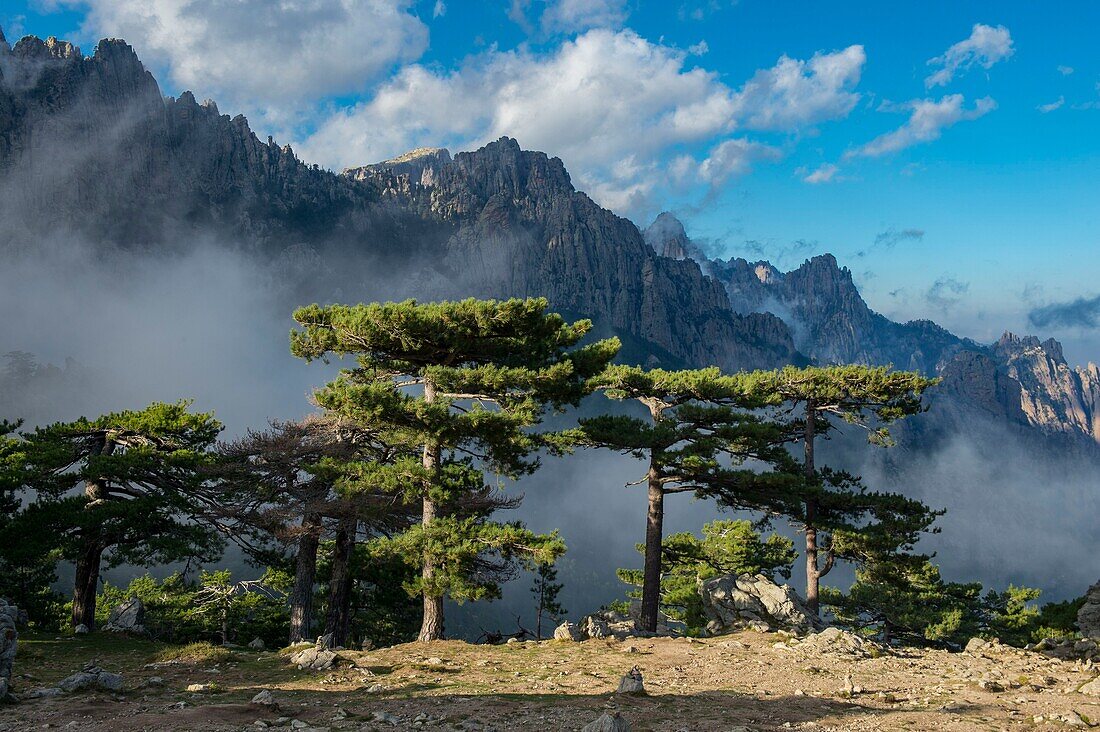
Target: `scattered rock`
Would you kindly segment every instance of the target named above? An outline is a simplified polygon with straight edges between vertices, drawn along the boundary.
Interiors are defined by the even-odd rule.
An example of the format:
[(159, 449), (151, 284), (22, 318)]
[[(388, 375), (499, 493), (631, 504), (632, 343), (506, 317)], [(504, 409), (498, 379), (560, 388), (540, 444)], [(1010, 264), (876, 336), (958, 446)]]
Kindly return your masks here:
[(89, 634), (90, 630), (88, 626), (84, 624), (79, 624), (73, 628), (74, 634), (79, 635)]
[(621, 694), (645, 694), (642, 674), (639, 668), (635, 666), (625, 675), (621, 678), (619, 686), (616, 693)]
[(28, 699), (41, 698), (47, 698), (59, 696), (63, 694), (63, 690), (57, 687), (45, 687), (41, 688), (35, 689), (22, 695), (22, 698)]
[(787, 640), (786, 645), (797, 650), (804, 655), (812, 655), (825, 654), (848, 656), (858, 658), (869, 658), (886, 655), (888, 651), (885, 647), (854, 634), (835, 627), (830, 627), (818, 633), (811, 634), (800, 640), (794, 638)]
[(248, 643), (248, 647), (255, 650), (264, 650), (266, 647), (264, 641), (260, 638), (257, 637)]
[(90, 688), (97, 688), (108, 691), (120, 691), (123, 686), (123, 676), (119, 674), (105, 671), (97, 666), (88, 665), (81, 671), (71, 675), (61, 681), (56, 685), (64, 692), (69, 693)]
[(111, 612), (105, 625), (104, 630), (112, 632), (145, 633), (144, 622), (145, 607), (138, 597), (132, 597), (114, 608)]
[(1078, 692), (1088, 695), (1095, 696), (1100, 696), (1100, 676), (1097, 677), (1086, 683), (1078, 688)]
[(389, 713), (384, 711), (375, 711), (372, 715), (373, 720), (376, 721), (390, 724), (395, 726), (400, 724), (400, 720)]
[(279, 707), (274, 697), (274, 696), (270, 690), (264, 689), (257, 693), (251, 700), (251, 704), (274, 708)]
[(373, 649), (374, 645), (373, 641), (368, 638), (362, 641), (360, 648), (363, 651), (369, 651)]
[(742, 574), (738, 576), (726, 575), (700, 582), (698, 589), (703, 602), (703, 610), (708, 620), (707, 629), (710, 634), (716, 635), (746, 628), (769, 630), (782, 629), (801, 634), (819, 629), (824, 626), (818, 617), (810, 612), (796, 592), (789, 585), (778, 585), (763, 575)]
[(612, 713), (605, 713), (595, 720), (586, 725), (582, 728), (581, 732), (630, 732), (631, 728), (630, 724), (617, 712)]
[(185, 689), (186, 692), (191, 693), (208, 693), (214, 691), (217, 687), (212, 683), (194, 683), (188, 685)]

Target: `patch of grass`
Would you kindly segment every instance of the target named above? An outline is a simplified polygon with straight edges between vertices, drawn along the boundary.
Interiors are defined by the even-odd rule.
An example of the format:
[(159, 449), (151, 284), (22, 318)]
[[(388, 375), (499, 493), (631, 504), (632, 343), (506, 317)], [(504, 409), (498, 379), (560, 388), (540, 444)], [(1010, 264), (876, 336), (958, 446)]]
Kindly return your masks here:
[(227, 661), (233, 659), (233, 653), (229, 649), (206, 642), (197, 642), (182, 646), (168, 647), (156, 654), (155, 659), (158, 662), (178, 661), (188, 663), (204, 663), (211, 662), (215, 663)]

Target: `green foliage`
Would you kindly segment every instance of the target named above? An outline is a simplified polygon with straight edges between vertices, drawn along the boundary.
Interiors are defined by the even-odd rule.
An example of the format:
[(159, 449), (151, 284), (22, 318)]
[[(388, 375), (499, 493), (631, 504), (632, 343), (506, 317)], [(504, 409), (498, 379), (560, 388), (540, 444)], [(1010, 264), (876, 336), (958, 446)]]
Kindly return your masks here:
[(893, 555), (867, 564), (856, 570), (856, 580), (846, 595), (833, 588), (822, 587), (821, 602), (830, 609), (840, 624), (877, 634), (887, 642), (895, 640), (918, 644), (961, 645), (980, 631), (981, 584), (975, 583), (952, 583), (943, 581), (938, 567), (923, 557), (911, 555)]
[[(702, 539), (690, 532), (673, 533), (662, 541), (661, 611), (672, 619), (685, 623), (689, 631), (699, 631), (707, 624), (697, 586), (699, 582), (721, 575), (762, 574), (773, 579), (778, 575), (788, 579), (797, 554), (790, 539), (773, 533), (765, 539), (748, 520), (718, 520), (704, 525)], [(616, 574), (627, 584), (640, 587), (642, 582), (641, 570), (619, 569)], [(637, 550), (644, 553), (644, 545), (638, 545)]]
[(982, 635), (998, 638), (1001, 642), (1019, 647), (1032, 642), (1040, 624), (1041, 611), (1032, 603), (1041, 596), (1041, 591), (1034, 588), (1016, 587), (1010, 584), (1004, 592), (989, 591), (983, 599), (981, 606)]
[(536, 638), (542, 638), (543, 617), (547, 617), (556, 623), (567, 611), (558, 599), (558, 595), (563, 588), (563, 584), (557, 581), (557, 569), (555, 565), (550, 563), (538, 564), (535, 570), (535, 577), (530, 590), (536, 605)]
[(41, 427), (23, 435), (18, 470), (20, 486), (35, 492), (36, 523), (49, 529), (63, 558), (73, 560), (90, 541), (106, 550), (109, 566), (125, 564), (146, 565), (170, 562), (193, 557), (211, 561), (220, 557), (221, 540), (208, 525), (193, 520), (203, 493), (203, 469), (210, 464), (209, 451), (222, 427), (210, 414), (188, 412), (189, 402), (171, 404), (155, 403), (142, 410), (112, 413), (93, 420), (83, 419)]
[(1037, 641), (1047, 638), (1061, 639), (1074, 637), (1078, 634), (1077, 621), (1078, 612), (1088, 599), (1085, 595), (1076, 599), (1059, 602), (1046, 603), (1040, 609), (1035, 629), (1032, 634), (1032, 640)]
[(105, 582), (96, 608), (97, 624), (103, 625), (114, 608), (133, 597), (140, 599), (145, 607), (145, 629), (153, 638), (173, 643), (221, 642), (221, 624), (224, 611), (232, 642), (244, 644), (259, 636), (270, 648), (284, 645), (290, 618), (283, 593), (290, 580), (284, 572), (268, 569), (260, 580), (249, 582), (235, 582), (228, 570), (202, 573), (201, 585), (188, 584), (180, 573), (173, 573), (160, 581), (148, 574), (135, 578), (124, 588)]

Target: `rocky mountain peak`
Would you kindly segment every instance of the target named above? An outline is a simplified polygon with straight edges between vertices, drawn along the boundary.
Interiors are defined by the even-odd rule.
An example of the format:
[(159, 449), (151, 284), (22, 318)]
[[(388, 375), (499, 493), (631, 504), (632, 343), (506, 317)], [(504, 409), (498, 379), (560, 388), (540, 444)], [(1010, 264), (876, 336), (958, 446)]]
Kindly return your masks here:
[(659, 214), (653, 222), (644, 232), (644, 239), (657, 254), (674, 259), (682, 259), (693, 258), (694, 247), (687, 235), (683, 223), (671, 213), (666, 211)]
[(346, 169), (342, 172), (343, 176), (360, 181), (387, 174), (396, 177), (404, 177), (408, 183), (418, 184), (425, 187), (431, 187), (437, 182), (438, 170), (452, 163), (452, 158), (447, 148), (419, 147), (394, 158), (377, 163)]
[(51, 36), (44, 40), (35, 36), (25, 36), (17, 42), (12, 50), (14, 55), (21, 59), (30, 60), (66, 59), (81, 57), (80, 49), (67, 41), (59, 41), (56, 37)]

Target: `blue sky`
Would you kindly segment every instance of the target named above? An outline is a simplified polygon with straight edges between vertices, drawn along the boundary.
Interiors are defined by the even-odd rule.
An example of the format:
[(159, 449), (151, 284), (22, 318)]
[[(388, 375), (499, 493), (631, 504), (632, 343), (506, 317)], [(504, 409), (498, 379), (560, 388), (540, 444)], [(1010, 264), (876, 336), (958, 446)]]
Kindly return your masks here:
[(661, 209), (673, 209), (714, 255), (768, 258), (785, 269), (826, 250), (851, 269), (871, 306), (898, 320), (926, 316), (977, 340), (990, 341), (1006, 329), (1058, 336), (1072, 361), (1100, 360), (1100, 205), (1100, 53), (1094, 40), (1100, 4), (1089, 2), (730, 2), (726, 0), (508, 0), (492, 1), (314, 0), (276, 5), (262, 0), (8, 0), (0, 11), (0, 21), (10, 41), (24, 33), (70, 38), (89, 53), (100, 36), (121, 36), (133, 44), (168, 94), (188, 89), (217, 101), (222, 113), (246, 113), (258, 133), (291, 142), (304, 159), (335, 169), (382, 159), (422, 144), (467, 149), (504, 134), (563, 159), (580, 189), (643, 226)]

